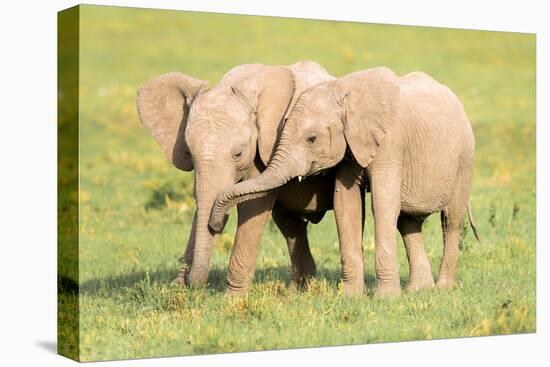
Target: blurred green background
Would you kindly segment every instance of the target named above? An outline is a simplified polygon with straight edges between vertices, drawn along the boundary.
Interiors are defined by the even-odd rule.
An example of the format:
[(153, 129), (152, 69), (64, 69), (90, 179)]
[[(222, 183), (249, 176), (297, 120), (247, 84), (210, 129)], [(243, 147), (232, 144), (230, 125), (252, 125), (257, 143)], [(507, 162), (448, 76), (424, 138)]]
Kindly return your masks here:
[[(108, 7), (80, 6), (80, 271), (80, 321), (79, 350), (81, 360), (111, 359), (348, 344), (528, 332), (535, 332), (535, 35), (524, 34), (199, 13)], [(286, 243), (271, 221), (264, 231), (254, 284), (248, 297), (231, 299), (224, 296), (225, 277), (235, 226), (234, 214), (215, 249), (207, 290), (174, 289), (168, 284), (178, 270), (177, 258), (183, 253), (193, 215), (192, 174), (175, 170), (139, 122), (135, 106), (136, 88), (143, 82), (165, 72), (180, 71), (216, 84), (231, 67), (243, 63), (290, 64), (300, 60), (316, 60), (335, 76), (384, 64), (400, 75), (420, 69), (451, 88), (464, 103), (476, 136), (476, 156), (471, 203), (482, 242), (477, 244), (468, 230), (462, 238), (457, 288), (451, 291), (425, 291), (387, 300), (375, 300), (368, 296), (344, 298), (339, 291), (340, 263), (334, 219), (331, 213), (319, 224), (310, 226), (310, 242), (319, 273), (308, 291), (296, 294), (285, 289), (290, 277)], [(442, 251), (442, 238), (438, 215), (432, 215), (425, 225), (425, 246), (436, 276)], [(364, 247), (367, 291), (374, 288), (374, 270), (372, 216), (368, 215)], [(406, 282), (408, 271), (405, 253), (400, 241), (399, 253), (402, 282)], [(74, 301), (75, 294), (60, 293), (61, 303)]]

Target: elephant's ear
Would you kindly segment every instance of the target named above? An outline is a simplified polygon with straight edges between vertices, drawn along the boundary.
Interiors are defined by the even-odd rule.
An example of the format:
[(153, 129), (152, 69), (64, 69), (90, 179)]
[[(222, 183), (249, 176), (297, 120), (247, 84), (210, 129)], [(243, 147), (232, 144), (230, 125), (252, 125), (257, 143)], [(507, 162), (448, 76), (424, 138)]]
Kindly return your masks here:
[(285, 116), (285, 120), (289, 115), (301, 94), (306, 90), (318, 84), (329, 81), (335, 80), (336, 78), (329, 74), (325, 68), (316, 62), (312, 61), (299, 61), (289, 66), (294, 75), (295, 81), (295, 92)]
[(185, 140), (185, 131), (189, 109), (193, 99), (205, 88), (208, 82), (177, 72), (162, 75), (145, 83), (137, 91), (137, 107), (140, 120), (160, 146), (169, 160), (178, 168), (185, 171), (191, 171), (194, 167)]
[(374, 158), (381, 143), (389, 129), (397, 120), (400, 91), (397, 77), (389, 68), (380, 67), (351, 74), (344, 78), (348, 79), (343, 83), (345, 92), (343, 104), (345, 109), (344, 126), (344, 132), (346, 140), (356, 160), (362, 167), (366, 167)]
[(293, 73), (289, 68), (280, 66), (274, 66), (265, 70), (255, 73), (236, 83), (232, 87), (233, 92), (240, 98), (247, 107), (256, 117), (256, 122), (258, 130), (258, 149), (262, 162), (267, 165), (275, 148), (276, 143), (282, 130), (283, 120), (294, 94), (295, 88), (295, 82)]

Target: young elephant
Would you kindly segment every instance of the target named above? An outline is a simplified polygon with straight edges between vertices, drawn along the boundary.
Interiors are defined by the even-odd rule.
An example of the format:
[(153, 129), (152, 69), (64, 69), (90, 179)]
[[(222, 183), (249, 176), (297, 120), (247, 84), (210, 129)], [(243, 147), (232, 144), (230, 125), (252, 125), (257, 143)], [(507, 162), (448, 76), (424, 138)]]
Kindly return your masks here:
[[(198, 286), (206, 284), (211, 253), (216, 234), (208, 228), (208, 219), (217, 194), (240, 180), (256, 176), (264, 169), (271, 155), (282, 127), (282, 121), (302, 91), (318, 83), (334, 79), (318, 63), (305, 61), (288, 66), (270, 66), (258, 64), (240, 65), (230, 70), (214, 88), (205, 91), (206, 82), (181, 73), (164, 74), (139, 87), (137, 103), (140, 119), (161, 147), (170, 161), (182, 171), (195, 171), (194, 190), (196, 210), (186, 250), (181, 260), (185, 264), (175, 280), (179, 284)], [(273, 207), (273, 218), (287, 240), (293, 269), (293, 281), (300, 282), (315, 273), (315, 264), (310, 252), (307, 239), (307, 220), (319, 221), (326, 211), (332, 209), (332, 195), (334, 183), (326, 180), (313, 180), (305, 186), (289, 182), (280, 191), (238, 206), (238, 225), (228, 271), (228, 291), (238, 292), (246, 290), (255, 267), (255, 261), (262, 230)]]
[(334, 196), (334, 207), (341, 249), (344, 290), (347, 294), (361, 293), (364, 288), (364, 269), (362, 249), (362, 231), (364, 216), (363, 200), (365, 190), (372, 192), (372, 208), (375, 224), (375, 264), (377, 285), (374, 296), (395, 295), (401, 293), (396, 247), (396, 227), (400, 232), (404, 241), (410, 267), (409, 290), (434, 286), (431, 268), (422, 244), (421, 230), (424, 220), (432, 213), (441, 212), (444, 246), (444, 251), (436, 287), (453, 287), (459, 250), (458, 246), (463, 218), (467, 210), (474, 156), (474, 137), (470, 124), (460, 100), (447, 88), (420, 71), (398, 77), (388, 68), (382, 67), (353, 73), (332, 81), (319, 84), (303, 93), (294, 107), (284, 127), (279, 144), (273, 157), (263, 174), (251, 180), (240, 183), (218, 196), (210, 221), (211, 228), (217, 228), (229, 207), (244, 200), (264, 195), (292, 178), (313, 175), (338, 164)]

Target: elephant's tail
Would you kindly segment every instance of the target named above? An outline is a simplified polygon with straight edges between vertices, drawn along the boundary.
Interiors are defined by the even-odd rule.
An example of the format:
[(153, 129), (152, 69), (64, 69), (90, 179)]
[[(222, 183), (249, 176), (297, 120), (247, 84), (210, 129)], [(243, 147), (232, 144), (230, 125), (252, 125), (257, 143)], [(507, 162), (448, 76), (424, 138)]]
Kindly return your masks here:
[(474, 221), (473, 216), (471, 211), (471, 207), (469, 203), (468, 202), (467, 209), (469, 223), (472, 229), (474, 235), (477, 241), (480, 242), (480, 240), (477, 231)]

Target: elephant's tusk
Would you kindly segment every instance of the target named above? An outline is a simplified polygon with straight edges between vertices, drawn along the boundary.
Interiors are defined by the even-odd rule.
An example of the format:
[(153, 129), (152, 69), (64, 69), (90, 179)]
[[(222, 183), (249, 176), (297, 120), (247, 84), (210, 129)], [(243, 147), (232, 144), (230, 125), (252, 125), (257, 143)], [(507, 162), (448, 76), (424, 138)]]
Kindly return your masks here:
[(302, 176), (298, 176), (298, 181), (301, 182), (303, 178)]

